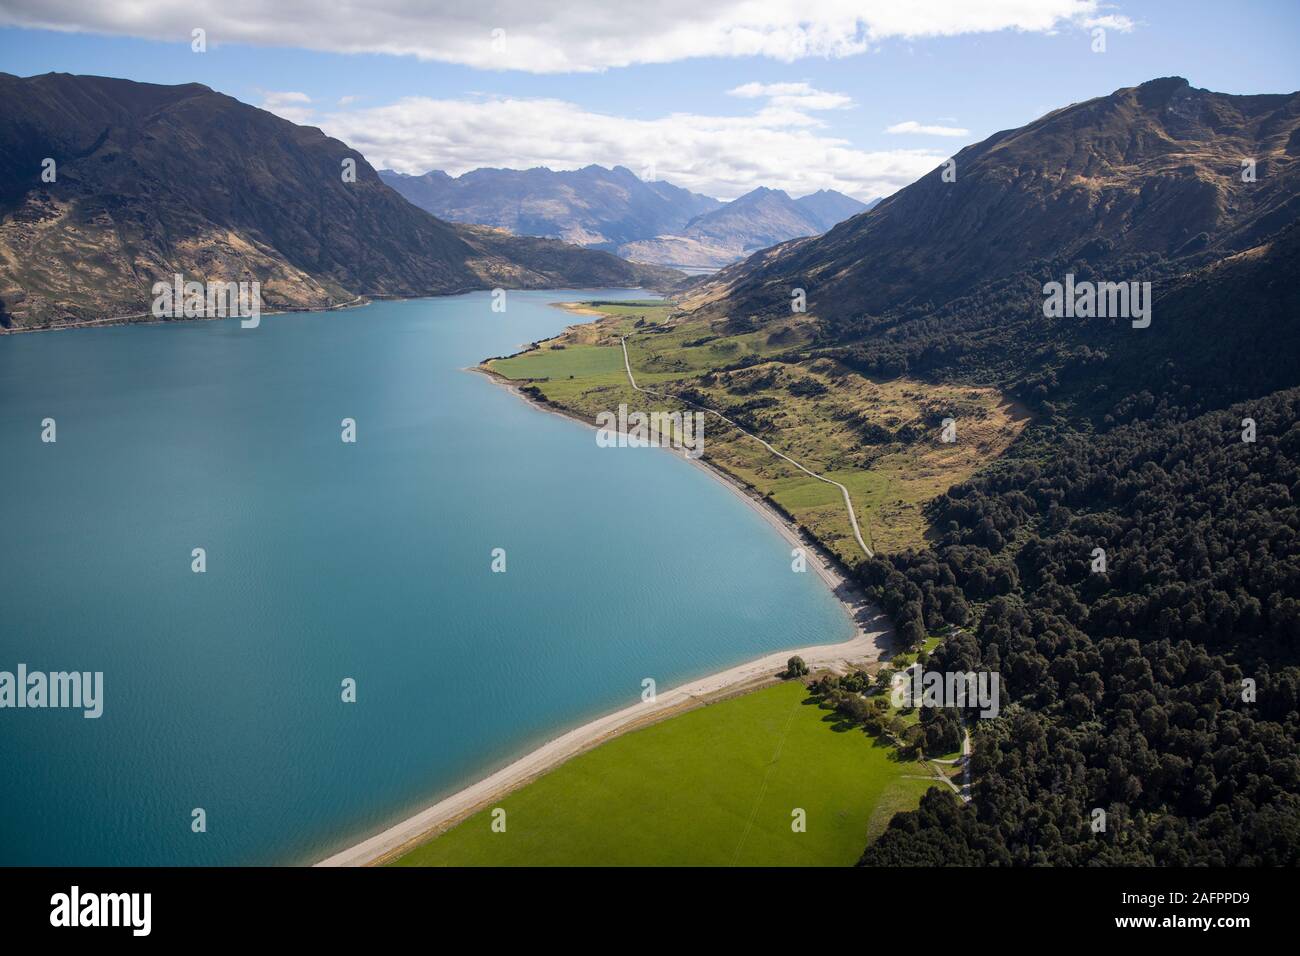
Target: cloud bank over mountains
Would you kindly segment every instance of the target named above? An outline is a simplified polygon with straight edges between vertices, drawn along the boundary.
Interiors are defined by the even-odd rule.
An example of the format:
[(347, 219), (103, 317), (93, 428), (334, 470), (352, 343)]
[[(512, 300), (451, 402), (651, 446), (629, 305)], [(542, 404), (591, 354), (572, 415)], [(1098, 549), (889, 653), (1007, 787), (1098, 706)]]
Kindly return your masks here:
[[(238, 44), (405, 56), (486, 70), (582, 74), (622, 67), (706, 58), (758, 57), (786, 63), (861, 55), (885, 43), (1010, 31), (1044, 34), (1088, 29), (1130, 30), (1133, 22), (1107, 0), (846, 0), (661, 0), (604, 0), (595, 16), (590, 6), (563, 0), (484, 0), (468, 5), (430, 4), (409, 0), (366, 0), (326, 8), (300, 0), (250, 6), (221, 0), (138, 0), (130, 4), (85, 4), (76, 0), (0, 0), (0, 25), (141, 37), (189, 45), (192, 31), (202, 28), (209, 48)], [(901, 135), (898, 148), (864, 150), (828, 126), (829, 116), (854, 107), (850, 96), (802, 82), (752, 82), (727, 90), (741, 104), (754, 106), (733, 116), (683, 112), (654, 116), (614, 116), (560, 97), (538, 98), (523, 92), (490, 96), (410, 96), (386, 102), (313, 101), (311, 89), (260, 90), (262, 107), (296, 123), (316, 125), (360, 150), (377, 166), (414, 174), (437, 168), (455, 175), (482, 166), (568, 170), (592, 164), (625, 166), (650, 179), (661, 178), (723, 200), (735, 199), (762, 184), (798, 195), (829, 188), (863, 200), (890, 194), (945, 160), (969, 134), (963, 127), (910, 118), (886, 130)]]
[(204, 28), (209, 44), (239, 43), (340, 52), (402, 55), (493, 70), (519, 70), (537, 73), (589, 72), (646, 63), (669, 63), (693, 58), (759, 56), (783, 62), (858, 55), (889, 39), (910, 40), (1004, 31), (1041, 32), (1093, 28), (1129, 30), (1133, 22), (1101, 0), (919, 0), (720, 0), (703, 5), (696, 0), (605, 0), (598, 15), (569, 0), (479, 0), (472, 4), (432, 5), (414, 0), (365, 0), (333, 7), (297, 0), (255, 6), (216, 0), (138, 0), (129, 4), (86, 4), (77, 0), (0, 0), (0, 25), (132, 36), (189, 43), (192, 29)]
[(576, 169), (592, 164), (627, 167), (646, 180), (665, 179), (690, 190), (725, 200), (736, 198), (761, 185), (781, 189), (795, 196), (830, 188), (864, 200), (892, 193), (942, 162), (950, 154), (931, 148), (901, 148), (882, 151), (865, 151), (825, 132), (816, 111), (851, 106), (848, 96), (814, 89), (806, 83), (766, 84), (750, 83), (731, 91), (736, 96), (764, 101), (753, 114), (733, 116), (675, 113), (656, 118), (630, 118), (594, 112), (564, 100), (518, 97), (451, 99), (409, 97), (378, 107), (311, 114), (298, 94), (267, 93), (261, 106), (295, 122), (314, 124), (362, 152), (375, 166), (415, 175), (437, 168), (455, 175), (480, 167)]

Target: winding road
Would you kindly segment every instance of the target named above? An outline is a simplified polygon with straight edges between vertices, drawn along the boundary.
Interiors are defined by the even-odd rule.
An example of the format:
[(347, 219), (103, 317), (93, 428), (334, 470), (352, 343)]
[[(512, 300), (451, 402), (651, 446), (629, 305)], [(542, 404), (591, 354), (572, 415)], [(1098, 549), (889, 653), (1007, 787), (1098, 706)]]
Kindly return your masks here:
[(626, 343), (626, 337), (620, 337), (627, 375), (631, 386), (634, 390), (661, 398), (681, 402), (717, 417), (750, 438), (762, 445), (773, 454), (813, 478), (834, 486), (840, 490), (843, 497), (856, 541), (867, 557), (874, 557), (874, 553), (864, 541), (848, 490), (843, 484), (815, 473), (794, 459), (774, 448), (771, 444), (748, 431), (730, 419), (715, 410), (703, 407), (684, 399), (645, 388), (638, 385), (631, 369)]

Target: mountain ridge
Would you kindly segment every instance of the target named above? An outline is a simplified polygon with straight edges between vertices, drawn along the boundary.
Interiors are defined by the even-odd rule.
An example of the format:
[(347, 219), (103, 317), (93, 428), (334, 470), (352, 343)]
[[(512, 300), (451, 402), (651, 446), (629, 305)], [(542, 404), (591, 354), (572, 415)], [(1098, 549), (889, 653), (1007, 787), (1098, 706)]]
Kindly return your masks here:
[(761, 186), (720, 207), (693, 219), (677, 235), (665, 235), (618, 246), (619, 254), (633, 261), (690, 267), (724, 267), (755, 252), (796, 238), (818, 235), (833, 227), (843, 219), (869, 210), (875, 203), (865, 204), (832, 190), (822, 190), (794, 200), (785, 191)]
[[(1136, 254), (1195, 265), (1257, 244), (1300, 214), (1300, 93), (1238, 96), (1195, 89), (1183, 78), (1162, 78), (1053, 111), (1019, 129), (1001, 131), (955, 154), (952, 181), (945, 180), (945, 163), (875, 206), (815, 239), (772, 249), (696, 288), (688, 304), (776, 315), (793, 286), (808, 289), (810, 311), (832, 320), (902, 309), (935, 307), (1029, 262), (1085, 253), (1099, 269)], [(1255, 160), (1256, 182), (1242, 182), (1242, 160)]]
[(436, 169), (414, 177), (387, 169), (379, 171), (382, 179), (413, 203), (435, 216), (456, 222), (485, 225), (505, 229), (514, 234), (559, 238), (578, 244), (611, 248), (628, 240), (680, 228), (692, 218), (722, 205), (716, 200), (661, 181), (644, 182), (624, 166), (607, 168), (591, 164), (580, 169), (555, 171), (541, 166), (521, 170), (502, 167), (479, 167), (455, 177)]
[(706, 268), (724, 266), (760, 248), (797, 236), (818, 234), (870, 206), (833, 190), (823, 189), (796, 200), (782, 191), (759, 187), (726, 204), (662, 180), (644, 181), (625, 167), (590, 164), (577, 170), (517, 169), (483, 166), (453, 177), (438, 169), (416, 176), (381, 169), (382, 179), (427, 212), (456, 222), (479, 223), (504, 228), (516, 234), (552, 236), (610, 251), (637, 262)]
[[(361, 154), (316, 128), (300, 126), (199, 84), (159, 85), (112, 78), (53, 73), (25, 78), (0, 73), (0, 327), (31, 328), (76, 324), (149, 311), (151, 284), (180, 272), (190, 279), (257, 280), (266, 310), (327, 308), (367, 295), (406, 296), (445, 294), (492, 287), (667, 286), (675, 275), (625, 262), (607, 253), (443, 222), (409, 204), (386, 186)], [(354, 163), (356, 181), (344, 182), (346, 162)], [(41, 180), (50, 159), (55, 181)]]

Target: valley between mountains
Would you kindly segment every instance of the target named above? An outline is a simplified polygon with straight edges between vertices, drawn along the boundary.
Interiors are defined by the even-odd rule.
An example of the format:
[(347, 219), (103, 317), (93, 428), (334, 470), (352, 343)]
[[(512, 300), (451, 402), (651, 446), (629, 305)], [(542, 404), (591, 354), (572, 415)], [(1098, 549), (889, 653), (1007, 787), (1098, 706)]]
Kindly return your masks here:
[[(968, 146), (867, 210), (763, 189), (725, 204), (617, 169), (587, 168), (571, 175), (502, 171), (395, 179), (342, 142), (197, 85), (165, 86), (86, 76), (0, 77), (0, 325), (6, 332), (71, 327), (148, 311), (151, 283), (173, 276), (260, 281), (266, 309), (320, 310), (371, 297), (421, 297), (493, 289), (641, 288), (668, 298), (575, 303), (587, 321), (482, 367), (556, 409), (583, 419), (648, 400), (627, 374), (672, 410), (711, 409), (742, 426), (707, 429), (704, 458), (800, 525), (893, 622), (898, 663), (1001, 677), (1002, 707), (994, 720), (968, 705), (913, 709), (905, 716), (882, 704), (887, 670), (819, 674), (805, 689), (725, 712), (735, 740), (810, 700), (837, 726), (896, 744), (901, 760), (956, 759), (970, 732), (972, 788), (904, 786), (884, 816), (854, 822), (851, 854), (863, 866), (1280, 866), (1300, 863), (1300, 254), (1300, 93), (1225, 95), (1167, 75), (1068, 105)], [(752, 436), (847, 489), (872, 556), (858, 546), (839, 490), (790, 466)], [(1044, 307), (1052, 286), (1113, 290), (1064, 313)], [(601, 216), (577, 201), (582, 178), (615, 185)], [(1117, 290), (1148, 287), (1150, 311), (1137, 323)], [(661, 263), (721, 268), (693, 279)], [(59, 160), (55, 181), (39, 176), (47, 157)], [(488, 224), (440, 219), (450, 209)]]

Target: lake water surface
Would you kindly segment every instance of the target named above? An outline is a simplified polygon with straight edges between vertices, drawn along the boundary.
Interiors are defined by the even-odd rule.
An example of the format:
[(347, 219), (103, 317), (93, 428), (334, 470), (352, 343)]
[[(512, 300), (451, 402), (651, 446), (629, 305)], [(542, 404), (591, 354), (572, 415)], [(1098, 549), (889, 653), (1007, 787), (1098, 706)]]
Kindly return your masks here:
[[(853, 625), (814, 573), (791, 574), (789, 545), (757, 514), (708, 475), (661, 449), (598, 449), (593, 429), (534, 409), (465, 366), (557, 332), (575, 318), (548, 305), (577, 293), (511, 293), (506, 314), (491, 312), (489, 294), (384, 303), (337, 313), (266, 316), (258, 329), (241, 329), (237, 320), (95, 329), (0, 337), (0, 670), (103, 671), (104, 715), (95, 721), (69, 710), (0, 709), (0, 864), (260, 864), (313, 862), (479, 778), (567, 728), (640, 699), (642, 678), (653, 677), (661, 690), (774, 650), (849, 639)], [(641, 293), (595, 289), (583, 298), (645, 298)], [(357, 444), (339, 440), (344, 417), (357, 420)], [(506, 548), (507, 573), (490, 572), (491, 551)], [(191, 832), (192, 809), (206, 810), (207, 833)], [(341, 681), (357, 681), (357, 703), (341, 702)], [(57, 422), (57, 443), (40, 442), (45, 417)], [(206, 548), (207, 573), (190, 570), (195, 547)]]

